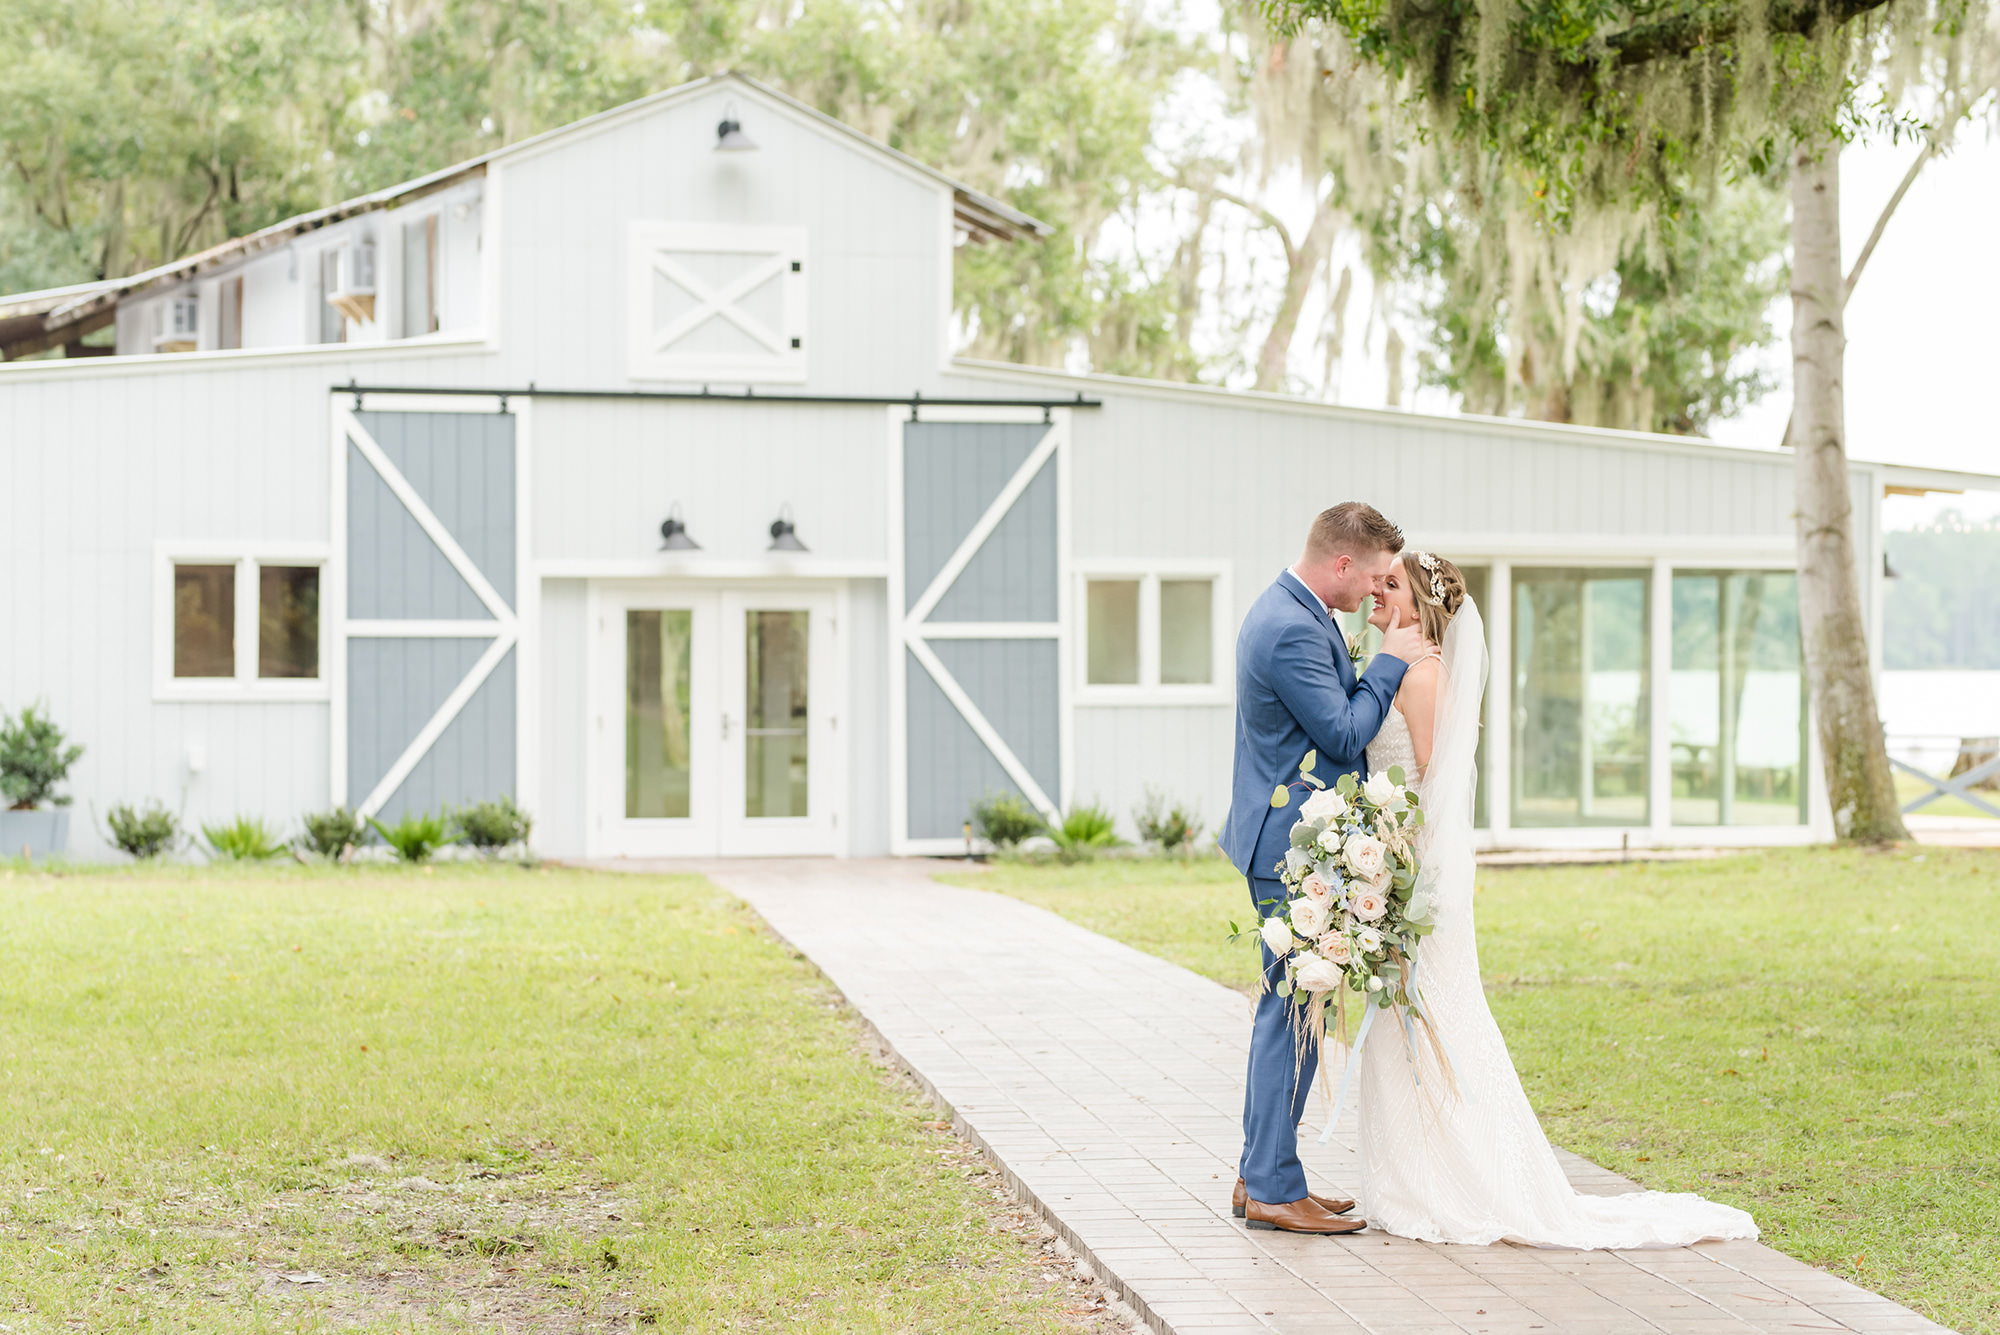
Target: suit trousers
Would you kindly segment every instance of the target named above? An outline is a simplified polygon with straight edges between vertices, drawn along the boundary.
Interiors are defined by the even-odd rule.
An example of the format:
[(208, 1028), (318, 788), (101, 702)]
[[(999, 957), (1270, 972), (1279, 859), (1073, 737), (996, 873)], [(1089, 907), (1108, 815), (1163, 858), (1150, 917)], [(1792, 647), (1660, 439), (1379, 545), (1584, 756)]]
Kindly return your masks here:
[[(1259, 939), (1265, 985), (1256, 1002), (1248, 1060), (1243, 1121), (1244, 1147), (1239, 1170), (1249, 1198), (1272, 1205), (1296, 1201), (1308, 1195), (1307, 1181), (1297, 1148), (1297, 1127), (1304, 1113), (1318, 1059), (1318, 1043), (1296, 1031), (1295, 1022), (1299, 1009), (1290, 998), (1278, 996), (1274, 988), (1284, 977), (1283, 962)], [(1250, 877), (1249, 890), (1260, 920), (1282, 910), (1289, 894), (1281, 880)]]

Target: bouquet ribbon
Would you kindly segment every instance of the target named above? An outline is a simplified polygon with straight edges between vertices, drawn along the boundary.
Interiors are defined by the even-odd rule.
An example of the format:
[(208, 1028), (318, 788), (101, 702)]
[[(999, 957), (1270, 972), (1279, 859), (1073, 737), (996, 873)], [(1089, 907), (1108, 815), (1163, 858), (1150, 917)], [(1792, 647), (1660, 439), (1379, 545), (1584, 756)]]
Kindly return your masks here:
[[(1317, 1143), (1328, 1144), (1343, 1112), (1361, 1063), (1364, 1046), (1377, 1015), (1387, 1007), (1369, 1004), (1365, 1010), (1332, 1101), (1329, 1117)], [(1439, 1045), (1448, 1089), (1457, 1084), (1452, 1074), (1458, 1067), (1458, 1062), (1449, 1042), (1424, 1010), (1420, 994), (1414, 985), (1415, 970), (1413, 965), (1406, 975), (1411, 1006), (1400, 1015), (1413, 1066), (1413, 1076), (1421, 1082), (1414, 1069), (1416, 1053), (1415, 1020), (1422, 1020)], [(1474, 1101), (1461, 1085), (1457, 1093), (1468, 1105)]]
[(1365, 1043), (1376, 1018), (1382, 1007), (1371, 1005), (1366, 1006), (1338, 1086), (1327, 1123), (1319, 1138), (1321, 1146), (1328, 1143), (1339, 1120), (1354, 1080), (1359, 1070)]

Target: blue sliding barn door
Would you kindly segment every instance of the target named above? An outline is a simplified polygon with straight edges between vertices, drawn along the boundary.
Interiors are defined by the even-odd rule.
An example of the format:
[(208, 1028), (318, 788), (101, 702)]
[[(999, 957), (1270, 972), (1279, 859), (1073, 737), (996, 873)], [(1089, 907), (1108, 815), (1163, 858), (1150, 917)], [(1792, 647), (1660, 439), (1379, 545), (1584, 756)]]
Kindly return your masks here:
[(507, 413), (337, 412), (336, 446), (345, 464), (345, 508), (343, 724), (336, 738), (336, 798), (389, 824), (406, 812), (436, 810), (516, 792), (517, 524), (515, 417)]
[(917, 421), (903, 424), (900, 443), (901, 549), (893, 582), (900, 626), (894, 651), (903, 678), (903, 807), (899, 842), (907, 852), (960, 842), (974, 802), (989, 794), (1012, 792), (1049, 815), (1064, 798), (1063, 557), (1060, 451), (1067, 434), (1067, 422)]

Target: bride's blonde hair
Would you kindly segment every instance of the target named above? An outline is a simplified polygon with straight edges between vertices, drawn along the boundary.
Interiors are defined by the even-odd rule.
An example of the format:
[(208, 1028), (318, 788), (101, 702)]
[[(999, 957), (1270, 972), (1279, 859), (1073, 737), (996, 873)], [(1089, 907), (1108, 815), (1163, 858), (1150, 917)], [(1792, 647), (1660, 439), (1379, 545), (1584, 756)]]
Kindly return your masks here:
[(1426, 639), (1433, 645), (1442, 645), (1446, 629), (1468, 595), (1466, 585), (1459, 568), (1449, 560), (1430, 552), (1406, 549), (1399, 556), (1416, 607), (1419, 625)]

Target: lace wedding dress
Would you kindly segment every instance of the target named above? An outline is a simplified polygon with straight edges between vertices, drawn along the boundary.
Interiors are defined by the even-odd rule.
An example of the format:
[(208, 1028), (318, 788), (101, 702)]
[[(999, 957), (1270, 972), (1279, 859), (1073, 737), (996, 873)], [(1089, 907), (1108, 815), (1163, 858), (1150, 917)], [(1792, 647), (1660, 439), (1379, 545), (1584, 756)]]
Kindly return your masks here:
[[(1422, 865), (1417, 893), (1435, 901), (1437, 928), (1422, 944), (1417, 978), (1428, 1013), (1447, 1044), (1454, 1079), (1447, 1081), (1427, 1043), (1418, 1042), (1417, 1082), (1400, 1025), (1377, 1026), (1363, 1050), (1358, 1103), (1361, 1209), (1371, 1226), (1424, 1241), (1486, 1245), (1502, 1240), (1548, 1247), (1607, 1249), (1679, 1246), (1706, 1239), (1756, 1238), (1756, 1223), (1743, 1211), (1687, 1193), (1642, 1192), (1610, 1197), (1583, 1195), (1572, 1190), (1523, 1090), (1482, 989), (1474, 927), (1472, 821), (1473, 763), (1485, 674), (1484, 638), (1476, 606), (1468, 600), (1447, 630), (1433, 766), (1420, 790), (1427, 821), (1418, 846)], [(1366, 754), (1371, 774), (1399, 764), (1414, 787), (1418, 771), (1407, 720), (1393, 709)]]

